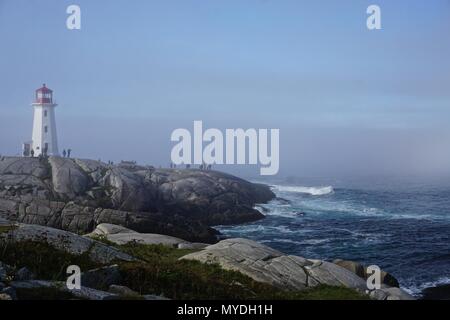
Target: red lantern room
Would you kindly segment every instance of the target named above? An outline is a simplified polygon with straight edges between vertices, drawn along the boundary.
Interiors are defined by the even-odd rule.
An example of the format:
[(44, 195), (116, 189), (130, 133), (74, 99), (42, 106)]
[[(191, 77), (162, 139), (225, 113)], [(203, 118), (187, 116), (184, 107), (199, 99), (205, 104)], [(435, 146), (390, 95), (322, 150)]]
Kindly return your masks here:
[(45, 84), (42, 84), (44, 85), (40, 88), (36, 90), (36, 92), (35, 103), (40, 104), (45, 104), (49, 103), (49, 104), (53, 103), (52, 94), (53, 96), (53, 91), (47, 88)]

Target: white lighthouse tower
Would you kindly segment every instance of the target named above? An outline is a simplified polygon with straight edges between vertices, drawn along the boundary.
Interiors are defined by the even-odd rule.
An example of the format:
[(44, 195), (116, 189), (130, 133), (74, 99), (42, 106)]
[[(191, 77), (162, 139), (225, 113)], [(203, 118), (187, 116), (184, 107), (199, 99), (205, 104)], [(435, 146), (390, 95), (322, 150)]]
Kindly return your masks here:
[(53, 91), (48, 88), (44, 83), (42, 87), (36, 90), (35, 100), (32, 104), (34, 110), (34, 114), (32, 138), (32, 142), (29, 148), (30, 155), (32, 150), (34, 156), (44, 155), (55, 156), (59, 156), (55, 115), (55, 108), (58, 104), (53, 103)]

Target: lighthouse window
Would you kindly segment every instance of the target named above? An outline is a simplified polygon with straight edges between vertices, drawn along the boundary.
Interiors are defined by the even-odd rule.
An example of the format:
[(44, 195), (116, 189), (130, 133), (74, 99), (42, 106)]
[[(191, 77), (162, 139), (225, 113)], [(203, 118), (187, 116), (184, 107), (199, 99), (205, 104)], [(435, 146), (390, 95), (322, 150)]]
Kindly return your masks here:
[(48, 131), (48, 127), (46, 125), (44, 128), (45, 133), (49, 132)]
[(47, 110), (45, 110), (44, 113), (44, 117), (47, 117)]

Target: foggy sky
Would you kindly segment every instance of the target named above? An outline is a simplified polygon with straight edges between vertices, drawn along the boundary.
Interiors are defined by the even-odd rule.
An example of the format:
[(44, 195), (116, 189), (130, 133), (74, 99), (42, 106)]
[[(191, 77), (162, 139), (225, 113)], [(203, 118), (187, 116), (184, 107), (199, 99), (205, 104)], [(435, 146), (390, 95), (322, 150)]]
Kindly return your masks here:
[[(56, 112), (60, 150), (71, 147), (75, 156), (105, 160), (136, 160), (141, 163), (167, 166), (170, 161), (170, 133), (177, 128), (192, 128), (194, 120), (202, 120), (205, 128), (280, 128), (280, 175), (315, 176), (376, 175), (433, 175), (450, 174), (450, 4), (448, 0), (425, 1), (254, 1), (208, 1), (204, 0), (172, 1), (49, 1), (0, 0), (0, 133), (0, 154), (18, 155), (22, 142), (31, 139), (33, 92), (45, 82), (54, 91), (58, 106)], [(366, 7), (374, 3), (381, 5), (383, 30), (369, 32), (366, 27)], [(70, 31), (65, 28), (66, 9), (69, 4), (79, 4), (82, 11), (82, 31)], [(253, 167), (226, 167), (229, 171), (245, 175), (256, 175), (260, 169)]]

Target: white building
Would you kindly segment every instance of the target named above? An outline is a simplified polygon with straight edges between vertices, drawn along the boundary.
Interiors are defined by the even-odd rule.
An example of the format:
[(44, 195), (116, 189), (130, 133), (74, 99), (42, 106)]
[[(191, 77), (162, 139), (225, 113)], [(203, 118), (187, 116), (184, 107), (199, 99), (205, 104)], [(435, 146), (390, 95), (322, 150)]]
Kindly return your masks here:
[(44, 85), (36, 91), (35, 100), (32, 104), (34, 111), (33, 129), (32, 136), (32, 142), (24, 143), (23, 148), (23, 156), (29, 156), (31, 155), (38, 156), (42, 154), (52, 156), (59, 156), (55, 115), (55, 108), (58, 104), (53, 103), (53, 92)]

